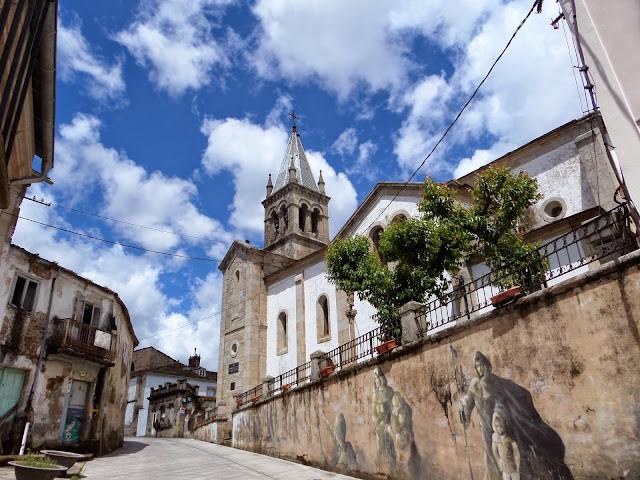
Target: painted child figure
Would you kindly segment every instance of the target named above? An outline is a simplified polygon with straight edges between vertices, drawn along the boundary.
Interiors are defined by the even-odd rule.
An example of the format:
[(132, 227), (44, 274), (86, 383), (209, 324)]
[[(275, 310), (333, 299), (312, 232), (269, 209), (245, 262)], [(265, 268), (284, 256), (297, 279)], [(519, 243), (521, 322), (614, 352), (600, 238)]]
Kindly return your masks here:
[(501, 405), (496, 405), (494, 411), (492, 424), (494, 432), (492, 436), (492, 450), (499, 467), (503, 480), (520, 480), (519, 468), (520, 464), (520, 454), (516, 442), (507, 434), (507, 416)]

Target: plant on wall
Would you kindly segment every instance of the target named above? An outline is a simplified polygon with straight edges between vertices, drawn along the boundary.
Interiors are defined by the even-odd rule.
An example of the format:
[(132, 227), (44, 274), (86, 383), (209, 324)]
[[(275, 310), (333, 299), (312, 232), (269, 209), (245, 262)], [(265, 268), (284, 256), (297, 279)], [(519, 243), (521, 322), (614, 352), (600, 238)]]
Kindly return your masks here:
[(527, 223), (527, 209), (542, 198), (537, 189), (537, 182), (524, 172), (517, 174), (508, 169), (490, 168), (477, 179), (476, 185), (470, 192), (471, 200), (469, 204), (459, 201), (457, 192), (427, 176), (422, 191), (422, 201), (417, 205), (422, 216), (391, 224), (380, 236), (380, 255), (384, 262), (372, 251), (370, 241), (360, 234), (347, 239), (337, 239), (329, 246), (326, 258), (328, 279), (346, 293), (356, 293), (361, 300), (366, 300), (378, 310), (377, 319), (382, 325), (394, 329), (399, 329), (399, 308), (410, 300), (421, 302), (432, 296), (443, 300), (450, 287), (450, 280), (445, 272), (459, 269), (467, 257), (476, 255), (484, 259), (494, 273), (496, 285), (505, 288), (518, 284), (530, 283), (540, 272), (539, 268), (535, 271), (529, 266), (530, 256), (538, 246), (524, 242), (521, 234)]

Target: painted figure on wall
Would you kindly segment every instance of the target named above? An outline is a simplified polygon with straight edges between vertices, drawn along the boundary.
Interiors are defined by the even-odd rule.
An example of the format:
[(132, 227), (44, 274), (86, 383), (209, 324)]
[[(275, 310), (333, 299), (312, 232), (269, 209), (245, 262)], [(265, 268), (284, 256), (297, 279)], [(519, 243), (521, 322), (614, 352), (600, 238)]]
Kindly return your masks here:
[(326, 422), (326, 426), (332, 436), (334, 443), (332, 463), (336, 465), (341, 469), (348, 470), (352, 470), (357, 468), (356, 454), (351, 442), (346, 441), (346, 422), (343, 413), (339, 413), (336, 417), (335, 422), (335, 426), (332, 428), (328, 421)]
[(503, 408), (500, 404), (496, 404), (493, 416), (493, 423), (492, 450), (497, 461), (499, 470), (502, 474), (502, 480), (520, 480), (519, 469), (520, 471), (520, 454), (516, 443), (513, 439), (507, 421), (507, 415)]
[[(476, 376), (471, 382), (468, 393), (460, 400), (460, 419), (465, 429), (470, 421), (473, 409), (477, 409), (484, 446), (485, 480), (502, 480), (508, 478), (515, 478), (525, 480), (569, 480), (574, 478), (564, 462), (565, 446), (558, 434), (544, 422), (535, 408), (531, 395), (526, 389), (511, 381), (493, 374), (490, 361), (480, 352), (476, 352), (473, 359)], [(493, 447), (495, 430), (498, 435), (497, 439), (501, 441), (503, 434), (515, 442), (516, 450), (513, 451), (513, 462), (504, 461), (500, 464)], [(508, 433), (500, 433), (494, 429), (494, 417), (497, 410), (497, 427)], [(500, 454), (508, 455), (509, 445), (501, 447)], [(515, 463), (515, 451), (518, 451), (519, 463)], [(504, 470), (511, 471), (510, 476), (503, 476)]]
[(382, 470), (387, 469), (391, 472), (414, 478), (419, 473), (419, 458), (414, 439), (412, 416), (412, 410), (399, 392), (395, 392), (392, 388), (388, 386), (386, 378), (380, 367), (375, 367), (374, 372), (373, 407), (372, 418), (376, 433), (376, 437), (378, 465)]

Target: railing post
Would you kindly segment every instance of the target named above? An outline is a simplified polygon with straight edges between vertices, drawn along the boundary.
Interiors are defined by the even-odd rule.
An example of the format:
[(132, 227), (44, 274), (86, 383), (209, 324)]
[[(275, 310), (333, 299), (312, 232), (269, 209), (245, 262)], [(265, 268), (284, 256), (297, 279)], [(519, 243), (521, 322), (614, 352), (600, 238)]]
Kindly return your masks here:
[[(416, 312), (424, 306), (420, 303), (415, 301), (410, 301), (401, 307), (400, 311), (402, 330), (402, 344), (406, 344), (414, 342), (419, 339), (418, 328), (415, 320)], [(425, 326), (425, 331), (428, 329)]]
[(273, 383), (274, 379), (275, 378), (271, 376), (267, 376), (263, 379), (262, 388), (262, 395), (263, 399), (266, 399), (270, 397), (270, 387)]
[(311, 362), (311, 370), (310, 381), (314, 381), (320, 379), (320, 363), (321, 359), (325, 356), (326, 352), (320, 351), (313, 352), (310, 356)]

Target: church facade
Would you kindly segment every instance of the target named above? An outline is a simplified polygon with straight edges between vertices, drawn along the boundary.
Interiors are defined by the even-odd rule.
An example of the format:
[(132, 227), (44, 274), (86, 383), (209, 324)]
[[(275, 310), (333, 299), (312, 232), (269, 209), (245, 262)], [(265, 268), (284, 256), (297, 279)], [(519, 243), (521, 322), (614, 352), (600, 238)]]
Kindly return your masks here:
[[(264, 249), (239, 241), (234, 242), (219, 267), (223, 273), (222, 308), (218, 381), (218, 417), (230, 417), (235, 404), (233, 397), (261, 384), (266, 376), (275, 377), (308, 361), (315, 351), (326, 352), (376, 328), (375, 308), (355, 298), (352, 308), (357, 315), (346, 315), (350, 305), (345, 293), (337, 290), (326, 278), (324, 257), (331, 238), (329, 230), (329, 202), (321, 172), (315, 177), (306, 158), (297, 128), (294, 124), (279, 173), (274, 183), (270, 175), (263, 204), (265, 216)], [(592, 117), (587, 116), (568, 123), (499, 158), (490, 164), (455, 180), (450, 180), (447, 185), (458, 190), (464, 202), (479, 173), (490, 167), (509, 167), (515, 172), (524, 170), (537, 179), (542, 198), (530, 211), (530, 229), (526, 236), (531, 241), (546, 241), (556, 238), (601, 213), (615, 207), (616, 183), (603, 151), (602, 140), (592, 128)], [(391, 223), (418, 215), (417, 205), (421, 198), (421, 183), (383, 182), (377, 184), (337, 234), (340, 238), (358, 234), (367, 236), (375, 250), (381, 232)], [(459, 274), (467, 280), (483, 276), (489, 270), (482, 262), (471, 259)]]

